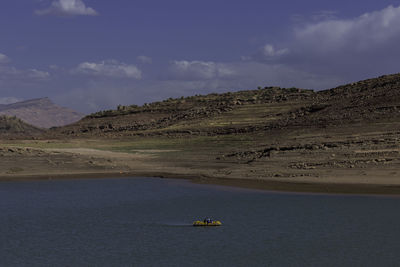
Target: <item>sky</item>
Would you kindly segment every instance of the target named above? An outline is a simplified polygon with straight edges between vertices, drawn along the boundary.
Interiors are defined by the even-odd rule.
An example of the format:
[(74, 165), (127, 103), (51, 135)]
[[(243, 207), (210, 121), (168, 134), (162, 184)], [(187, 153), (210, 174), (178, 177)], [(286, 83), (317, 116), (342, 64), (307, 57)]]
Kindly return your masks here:
[(0, 105), (35, 98), (48, 97), (58, 104), (85, 113), (114, 108), (118, 105), (143, 104), (168, 98), (210, 93), (252, 89), (262, 86), (296, 87), (319, 90), (327, 89), (343, 84), (382, 75), (400, 72), (400, 0), (365, 0), (361, 1), (327, 0), (201, 0), (25, 0), (2, 0), (0, 6)]

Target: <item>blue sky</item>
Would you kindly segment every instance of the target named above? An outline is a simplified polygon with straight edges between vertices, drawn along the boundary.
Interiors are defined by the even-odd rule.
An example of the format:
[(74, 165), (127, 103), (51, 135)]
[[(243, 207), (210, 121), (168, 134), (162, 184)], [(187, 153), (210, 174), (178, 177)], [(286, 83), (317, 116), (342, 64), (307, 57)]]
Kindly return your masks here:
[(200, 1), (184, 0), (139, 0), (3, 0), (0, 9), (0, 103), (9, 103), (14, 101), (48, 96), (58, 104), (76, 109), (86, 113), (103, 109), (115, 108), (118, 104), (141, 104), (167, 98), (243, 89), (253, 89), (259, 86), (301, 87), (319, 90), (333, 87), (345, 83), (386, 74), (400, 72), (400, 51), (397, 47), (400, 42), (400, 1), (372, 0), (350, 1), (305, 0), (301, 1), (287, 0), (272, 1), (258, 0), (237, 1), (207, 0)]

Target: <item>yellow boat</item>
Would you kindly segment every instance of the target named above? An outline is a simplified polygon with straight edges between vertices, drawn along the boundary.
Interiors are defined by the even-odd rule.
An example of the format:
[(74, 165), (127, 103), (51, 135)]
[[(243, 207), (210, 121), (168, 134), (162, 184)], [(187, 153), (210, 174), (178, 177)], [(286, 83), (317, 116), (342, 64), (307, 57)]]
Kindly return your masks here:
[(209, 222), (205, 221), (195, 221), (194, 223), (193, 221), (193, 226), (220, 226), (223, 224), (219, 221), (213, 221)]

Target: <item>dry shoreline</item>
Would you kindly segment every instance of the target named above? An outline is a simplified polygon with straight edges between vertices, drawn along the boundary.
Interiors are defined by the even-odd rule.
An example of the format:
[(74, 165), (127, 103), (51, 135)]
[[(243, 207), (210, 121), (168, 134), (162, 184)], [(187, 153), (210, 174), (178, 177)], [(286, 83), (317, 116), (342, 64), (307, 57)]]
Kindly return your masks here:
[(325, 130), (331, 134), (321, 135), (320, 130), (313, 132), (291, 132), (291, 136), (274, 133), (257, 136), (238, 135), (230, 136), (179, 138), (171, 137), (138, 137), (115, 139), (22, 140), (13, 142), (7, 141), (0, 145), (0, 181), (46, 180), (55, 179), (105, 178), (122, 177), (153, 177), (187, 179), (194, 183), (222, 185), (261, 190), (313, 193), (400, 195), (400, 127), (398, 132), (366, 132), (361, 135), (359, 129), (353, 129), (349, 132), (340, 131), (339, 135), (332, 130)]
[(367, 195), (391, 195), (396, 196), (400, 195), (400, 185), (380, 184), (325, 183), (311, 182), (278, 181), (274, 180), (244, 179), (233, 178), (197, 176), (173, 173), (145, 172), (89, 172), (85, 173), (57, 174), (12, 175), (8, 176), (0, 176), (0, 182), (30, 181), (51, 180), (91, 179), (110, 178), (122, 178), (149, 177), (172, 179), (184, 179), (196, 184), (203, 184), (227, 186), (250, 189), (278, 192), (311, 193), (336, 194)]

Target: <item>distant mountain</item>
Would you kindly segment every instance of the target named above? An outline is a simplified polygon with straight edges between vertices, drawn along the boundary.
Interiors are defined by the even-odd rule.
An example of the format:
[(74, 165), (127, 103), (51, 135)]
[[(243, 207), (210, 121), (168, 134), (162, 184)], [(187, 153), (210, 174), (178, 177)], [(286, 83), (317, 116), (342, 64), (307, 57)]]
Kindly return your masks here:
[(44, 128), (48, 128), (56, 126), (63, 126), (68, 124), (73, 123), (81, 119), (84, 115), (82, 114), (67, 108), (61, 107), (55, 104), (48, 98), (39, 98), (15, 103), (11, 104), (0, 104), (0, 115), (15, 116), (19, 118), (25, 122), (34, 126)]
[(44, 130), (38, 128), (34, 126), (30, 125), (15, 117), (1, 116), (0, 117), (0, 136), (14, 136), (15, 138), (15, 135), (22, 136), (32, 136), (37, 135), (43, 133)]

